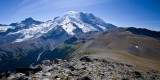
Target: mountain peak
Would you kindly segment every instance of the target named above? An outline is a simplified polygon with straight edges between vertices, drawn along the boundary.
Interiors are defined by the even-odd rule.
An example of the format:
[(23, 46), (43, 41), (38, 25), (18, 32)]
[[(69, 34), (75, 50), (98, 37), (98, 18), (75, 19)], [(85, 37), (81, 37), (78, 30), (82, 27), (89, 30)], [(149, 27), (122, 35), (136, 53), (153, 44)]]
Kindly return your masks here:
[(94, 15), (91, 13), (81, 12), (73, 11), (68, 11), (70, 12), (66, 12), (65, 15), (74, 15), (79, 14), (83, 14)]
[[(105, 23), (105, 21), (104, 21), (100, 18), (95, 16), (95, 15), (91, 13), (79, 12), (74, 11), (70, 11), (61, 16), (54, 19), (54, 22), (59, 25), (61, 25), (64, 30), (70, 35), (72, 35), (76, 34), (76, 30), (78, 32), (83, 32), (81, 33), (85, 32), (84, 33), (91, 31), (104, 31), (110, 28), (115, 28), (116, 26), (109, 24)], [(79, 28), (79, 31), (78, 30)]]
[(80, 13), (75, 11), (74, 11), (70, 11), (64, 14), (75, 14)]
[(22, 23), (27, 22), (31, 22), (36, 21), (31, 17), (30, 17), (26, 18), (26, 19), (22, 21)]
[(28, 25), (36, 24), (40, 24), (42, 22), (34, 20), (34, 19), (30, 17), (28, 18), (27, 18), (20, 23), (22, 23)]
[(31, 21), (35, 20), (31, 17), (29, 17), (24, 20), (25, 21)]

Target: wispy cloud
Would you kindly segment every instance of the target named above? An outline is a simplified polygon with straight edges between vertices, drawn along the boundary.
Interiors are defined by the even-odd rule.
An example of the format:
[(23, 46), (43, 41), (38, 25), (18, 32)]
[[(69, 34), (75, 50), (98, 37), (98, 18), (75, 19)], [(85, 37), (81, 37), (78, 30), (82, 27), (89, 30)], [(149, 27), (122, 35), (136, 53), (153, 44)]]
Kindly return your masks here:
[[(23, 12), (24, 13), (31, 13), (42, 10), (49, 10), (60, 9), (73, 8), (82, 7), (89, 6), (101, 3), (107, 0), (25, 0), (21, 2), (18, 6), (22, 6), (21, 7), (19, 10), (18, 9), (16, 13), (18, 14)], [(27, 5), (25, 4), (30, 3)]]
[(27, 3), (31, 1), (32, 0), (21, 0), (23, 1), (19, 3), (21, 4), (16, 5), (18, 6), (22, 6)]
[[(17, 13), (22, 12), (32, 12), (37, 11), (43, 9), (46, 5), (47, 1), (50, 1), (48, 0), (42, 0), (36, 1), (35, 0), (31, 3), (26, 5), (24, 5), (23, 4), (28, 2), (24, 2), (20, 3), (21, 4), (17, 6), (23, 5), (19, 10), (18, 9)], [(29, 0), (31, 1), (33, 0)], [(43, 4), (44, 4), (44, 5), (43, 6)]]

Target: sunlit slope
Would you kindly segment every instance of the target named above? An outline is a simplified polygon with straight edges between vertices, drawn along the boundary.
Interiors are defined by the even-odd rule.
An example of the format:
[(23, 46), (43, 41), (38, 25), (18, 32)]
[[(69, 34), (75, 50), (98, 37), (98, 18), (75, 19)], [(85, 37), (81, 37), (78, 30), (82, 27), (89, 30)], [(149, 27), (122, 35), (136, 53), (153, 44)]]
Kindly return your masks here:
[(102, 34), (95, 38), (92, 42), (92, 44), (90, 44), (89, 48), (98, 48), (102, 49), (117, 50), (125, 51), (126, 52), (133, 55), (146, 58), (153, 59), (155, 60), (160, 58), (160, 41), (156, 39), (150, 37), (138, 35), (132, 34), (131, 33), (122, 31), (123, 32), (110, 32)]
[[(113, 29), (114, 30), (110, 30), (95, 36), (93, 36), (89, 38), (89, 36), (85, 36), (81, 37), (84, 39), (86, 37), (87, 40), (86, 41), (80, 49), (78, 49), (79, 53), (83, 53), (84, 55), (88, 55), (101, 58), (106, 58), (113, 59), (120, 62), (132, 64), (147, 68), (151, 69), (160, 70), (159, 65), (160, 67), (160, 41), (157, 39), (151, 37), (140, 35), (136, 35), (126, 31), (125, 30)], [(80, 37), (79, 37), (80, 39), (82, 38)]]

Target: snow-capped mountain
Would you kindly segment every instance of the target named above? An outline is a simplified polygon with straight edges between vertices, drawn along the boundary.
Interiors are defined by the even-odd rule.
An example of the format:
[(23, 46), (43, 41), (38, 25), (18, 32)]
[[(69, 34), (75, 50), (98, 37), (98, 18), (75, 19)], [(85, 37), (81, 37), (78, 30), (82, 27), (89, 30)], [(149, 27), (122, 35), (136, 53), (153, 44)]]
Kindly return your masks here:
[(20, 34), (19, 38), (18, 38), (13, 42), (22, 42), (22, 41), (30, 39), (39, 37), (40, 36), (45, 33), (46, 33), (53, 28), (52, 27), (51, 25), (54, 23), (47, 21), (49, 22), (42, 23), (38, 25), (34, 24), (30, 25), (30, 27), (29, 28), (20, 30), (16, 32), (12, 32), (7, 35), (7, 36), (10, 35), (15, 35)]
[[(110, 28), (115, 28), (116, 26), (109, 24), (106, 23), (101, 19), (97, 17), (90, 13), (86, 13), (71, 11), (69, 12), (68, 12), (61, 16), (54, 19), (54, 23), (60, 25), (62, 25), (62, 27), (68, 34), (73, 35), (75, 34), (74, 30), (78, 28), (82, 30), (82, 32), (87, 33), (85, 32), (94, 31), (104, 31)], [(110, 27), (111, 26), (113, 27)]]
[[(18, 39), (24, 39), (20, 41), (26, 40), (25, 39), (25, 37), (29, 36), (27, 35), (32, 35), (30, 34), (24, 34), (29, 31), (31, 30), (28, 30), (33, 28), (33, 25), (38, 25), (42, 24), (42, 22), (34, 20), (31, 18), (26, 18), (26, 19), (18, 23), (12, 23), (9, 25), (0, 25), (0, 38), (1, 36), (0, 40), (0, 44), (8, 43), (13, 42), (14, 42)], [(25, 31), (26, 30), (28, 31)]]
[[(14, 39), (10, 40), (3, 41), (5, 40), (0, 41), (1, 43), (10, 42), (14, 43), (15, 42), (21, 42), (27, 40), (34, 39), (41, 36), (42, 35), (53, 29), (56, 29), (57, 27), (61, 27), (69, 34), (67, 35), (72, 35), (72, 36), (76, 34), (82, 32), (80, 33), (85, 33), (91, 31), (104, 31), (111, 28), (115, 28), (117, 26), (113, 26), (115, 25), (105, 23), (103, 20), (98, 17), (97, 17), (90, 13), (86, 13), (80, 12), (70, 11), (61, 16), (57, 17), (52, 20), (44, 22), (37, 21), (32, 19), (33, 18), (27, 18), (19, 23), (13, 23), (8, 26), (0, 26), (0, 33), (1, 37), (3, 35), (4, 39), (12, 36)], [(13, 37), (14, 35), (15, 37)]]

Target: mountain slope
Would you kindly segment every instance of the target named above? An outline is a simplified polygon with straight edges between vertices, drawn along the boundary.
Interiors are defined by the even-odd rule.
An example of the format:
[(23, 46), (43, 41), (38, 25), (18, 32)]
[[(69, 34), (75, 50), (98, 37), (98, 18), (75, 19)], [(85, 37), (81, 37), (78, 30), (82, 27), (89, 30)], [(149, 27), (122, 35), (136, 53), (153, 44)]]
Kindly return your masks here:
[[(12, 29), (9, 29), (5, 32), (0, 33), (0, 65), (1, 72), (5, 71), (7, 69), (11, 69), (11, 71), (15, 70), (16, 67), (23, 67), (31, 65), (32, 63), (36, 63), (38, 60), (40, 63), (41, 59), (42, 61), (43, 55), (49, 54), (44, 52), (48, 51), (52, 51), (51, 52), (58, 46), (64, 43), (64, 41), (68, 39), (73, 36), (78, 36), (82, 34), (84, 34), (91, 31), (104, 31), (113, 28), (117, 28), (114, 25), (105, 23), (103, 20), (97, 17), (90, 13), (86, 13), (78, 12), (71, 11), (59, 17), (57, 17), (52, 20), (46, 22), (42, 22), (31, 19), (33, 18), (28, 18), (23, 21), (22, 21), (19, 23), (14, 23), (9, 26), (12, 26), (16, 28)], [(7, 66), (9, 65), (12, 65), (12, 67)], [(15, 65), (18, 63), (20, 63), (19, 65)], [(22, 63), (25, 62), (25, 64)], [(64, 55), (59, 55), (62, 56)], [(3, 67), (3, 71), (2, 69)]]
[[(160, 63), (159, 64), (160, 58), (160, 41), (157, 39), (153, 37), (150, 37), (142, 35), (136, 35), (129, 32), (128, 31), (129, 28), (115, 28), (117, 29), (113, 29), (103, 32), (89, 32), (76, 37), (76, 38), (73, 37), (65, 41), (65, 43), (61, 45), (52, 51), (50, 50), (44, 51), (44, 54), (41, 55), (41, 60), (39, 61), (46, 59), (54, 60), (55, 58), (59, 58), (68, 59), (72, 57), (78, 58), (79, 57), (82, 55), (87, 55), (98, 58), (106, 58), (113, 59), (117, 61), (129, 64), (141, 66), (141, 67), (146, 68), (152, 69), (160, 71), (160, 67), (159, 69)], [(57, 53), (59, 54), (54, 54)]]
[[(82, 55), (88, 55), (93, 57), (106, 58), (117, 60), (117, 61), (126, 63), (131, 64), (137, 65), (142, 67), (156, 70), (160, 71), (160, 67), (159, 69), (160, 63), (159, 64), (160, 58), (160, 41), (157, 39), (153, 37), (150, 37), (142, 35), (138, 35), (132, 34), (133, 33), (126, 31), (130, 28), (115, 28), (117, 29), (112, 29), (104, 32), (102, 33), (97, 32), (98, 35), (94, 36), (89, 35), (83, 35), (78, 37), (80, 41), (81, 40), (85, 40), (82, 42), (85, 42), (81, 47), (74, 52), (68, 55), (70, 57), (74, 55), (76, 56), (77, 54)], [(81, 43), (76, 43), (79, 44)]]

